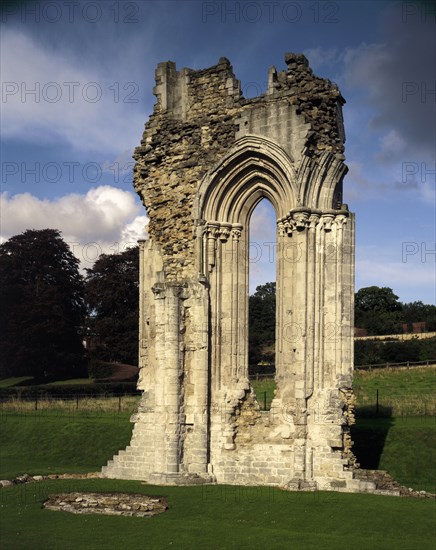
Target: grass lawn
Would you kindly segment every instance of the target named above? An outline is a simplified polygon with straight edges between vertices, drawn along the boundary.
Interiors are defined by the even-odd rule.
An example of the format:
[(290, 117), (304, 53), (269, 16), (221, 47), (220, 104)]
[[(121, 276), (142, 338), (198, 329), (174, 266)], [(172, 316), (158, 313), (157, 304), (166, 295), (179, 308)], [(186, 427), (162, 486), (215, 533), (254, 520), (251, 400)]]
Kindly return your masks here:
[(393, 416), (406, 414), (410, 415), (423, 414), (436, 414), (436, 367), (431, 366), (421, 368), (417, 367), (406, 369), (392, 368), (367, 371), (355, 371), (353, 388), (356, 395), (358, 406), (372, 405), (376, 403), (377, 389), (379, 396), (379, 404), (383, 407), (391, 407)]
[(90, 378), (80, 378), (76, 379), (73, 379), (63, 380), (52, 382), (46, 385), (52, 386), (56, 386), (75, 385), (83, 385), (90, 384), (94, 383), (94, 380)]
[(351, 431), (354, 444), (353, 451), (363, 468), (387, 470), (396, 480), (407, 487), (411, 487), (417, 490), (423, 490), (436, 493), (436, 470), (435, 466), (436, 454), (436, 417), (422, 417), (386, 418), (358, 418), (356, 425), (352, 426)]
[(1, 440), (0, 453), (0, 479), (9, 479), (23, 473), (38, 474), (97, 471), (119, 450), (129, 444), (133, 424), (129, 422), (129, 414), (121, 413), (76, 413), (70, 414), (60, 411), (55, 411), (50, 414), (46, 411), (39, 411), (35, 413), (19, 414), (3, 412), (0, 417), (1, 424), (0, 431)]
[[(294, 493), (268, 487), (209, 486), (185, 487), (163, 487), (149, 486), (139, 482), (97, 479), (80, 480), (52, 480), (0, 489), (0, 548), (19, 550), (31, 548), (56, 550), (137, 548), (218, 549), (274, 549), (325, 550), (349, 547), (355, 550), (405, 550), (434, 548), (434, 501), (417, 499), (335, 493), (331, 492)], [(119, 450), (129, 443), (132, 428), (128, 413), (47, 409), (20, 413), (3, 410), (0, 415), (0, 479), (10, 478), (23, 473), (36, 474), (97, 471)], [(416, 489), (435, 490), (436, 419), (433, 417), (359, 418), (353, 432), (358, 457), (370, 461), (377, 460), (379, 468), (388, 470), (399, 482)], [(49, 494), (75, 491), (122, 491), (167, 496), (170, 511), (153, 518), (127, 518), (108, 516), (78, 515), (43, 510), (41, 506)], [(265, 380), (254, 384), (256, 392), (267, 391), (270, 400), (273, 394), (274, 382)], [(426, 381), (422, 385), (403, 387), (403, 395), (420, 395), (426, 391)], [(367, 376), (364, 381), (370, 387), (374, 380)]]
[[(423, 414), (436, 415), (436, 367), (430, 366), (429, 367), (404, 369), (395, 368), (381, 369), (375, 369), (371, 371), (355, 371), (353, 388), (357, 398), (357, 407), (375, 407), (378, 389), (380, 407), (389, 408), (393, 416), (414, 416)], [(266, 395), (267, 408), (269, 408), (274, 395), (275, 383), (274, 379), (250, 380), (255, 391), (260, 407), (263, 408), (265, 391)]]
[(274, 396), (274, 391), (276, 386), (274, 379), (263, 378), (258, 380), (250, 380), (252, 386), (256, 394), (257, 399), (261, 409), (264, 409), (265, 397), (266, 393), (266, 399), (267, 409), (270, 409), (271, 402)]
[(11, 377), (3, 379), (0, 380), (0, 388), (5, 388), (14, 386), (20, 383), (26, 381), (31, 380), (35, 377), (29, 376), (24, 376), (20, 377)]
[[(434, 549), (434, 502), (416, 499), (320, 492), (310, 493), (292, 493), (266, 487), (233, 487), (229, 486), (165, 487), (148, 486), (137, 482), (106, 480), (57, 480), (4, 488), (0, 492), (1, 507), (0, 524), (2, 547), (26, 550), (30, 548), (55, 550), (140, 548), (155, 549), (169, 548), (184, 549), (264, 549), (335, 550), (339, 547), (361, 550), (376, 549), (389, 550)], [(44, 510), (40, 507), (49, 494), (72, 491), (131, 492), (167, 496), (170, 510), (153, 518), (135, 518), (71, 514)]]

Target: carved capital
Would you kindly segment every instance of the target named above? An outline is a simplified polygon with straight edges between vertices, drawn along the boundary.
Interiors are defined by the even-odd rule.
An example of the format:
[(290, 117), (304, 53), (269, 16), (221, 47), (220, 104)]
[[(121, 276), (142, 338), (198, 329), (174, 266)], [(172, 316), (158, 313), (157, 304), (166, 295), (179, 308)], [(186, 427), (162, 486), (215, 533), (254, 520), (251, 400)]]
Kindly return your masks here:
[(344, 225), (346, 225), (348, 217), (347, 216), (343, 214), (340, 214), (336, 216), (335, 221), (336, 226), (337, 224), (338, 229), (340, 229), (342, 230)]
[(219, 240), (224, 243), (225, 242), (226, 242), (231, 234), (231, 228), (232, 228), (231, 224), (221, 224), (218, 232), (219, 236)]
[(299, 210), (297, 211), (292, 211), (291, 210), (290, 215), (294, 221), (296, 229), (299, 231), (305, 230), (309, 226), (310, 210)]
[(331, 231), (333, 223), (335, 218), (335, 214), (333, 213), (323, 213), (321, 217), (321, 222), (322, 226), (325, 231)]
[(206, 227), (204, 232), (208, 239), (212, 239), (215, 240), (219, 235), (220, 228), (220, 224), (216, 222), (210, 222), (206, 224)]
[(280, 221), (277, 222), (278, 233), (280, 237), (284, 237), (286, 235), (286, 231), (285, 227), (284, 222)]
[(340, 229), (347, 223), (348, 215), (346, 211), (322, 211), (305, 208), (300, 208), (290, 211), (288, 215), (278, 220), (277, 224), (279, 236), (292, 236), (294, 231), (304, 231), (308, 229), (314, 230), (318, 225), (326, 231), (331, 231), (334, 225)]
[(242, 230), (243, 226), (239, 224), (234, 224), (232, 225), (231, 234), (232, 238), (234, 242), (239, 242), (242, 232)]
[(278, 222), (279, 235), (282, 236), (288, 236), (290, 237), (296, 229), (296, 222), (294, 219), (287, 217), (289, 218), (284, 218)]
[(321, 216), (320, 212), (312, 212), (309, 217), (309, 228), (313, 230), (315, 229), (319, 222)]

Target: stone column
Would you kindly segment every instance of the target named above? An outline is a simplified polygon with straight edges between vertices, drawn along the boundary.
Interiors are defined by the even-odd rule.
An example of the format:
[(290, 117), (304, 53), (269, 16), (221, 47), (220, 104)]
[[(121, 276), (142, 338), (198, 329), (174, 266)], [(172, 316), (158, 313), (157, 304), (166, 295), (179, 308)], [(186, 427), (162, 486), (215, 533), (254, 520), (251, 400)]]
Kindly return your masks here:
[(233, 224), (231, 231), (232, 248), (233, 252), (232, 273), (232, 294), (230, 298), (232, 310), (231, 330), (232, 334), (232, 351), (231, 355), (232, 367), (232, 379), (235, 384), (238, 381), (243, 377), (248, 377), (248, 368), (246, 352), (246, 340), (248, 336), (247, 313), (247, 298), (244, 294), (247, 288), (246, 283), (246, 266), (248, 251), (248, 245), (245, 230), (243, 233), (243, 226), (239, 224)]
[(169, 286), (166, 291), (166, 310), (165, 359), (165, 398), (166, 420), (167, 427), (166, 434), (166, 472), (171, 473), (177, 473), (179, 470), (180, 454), (180, 426), (181, 420), (180, 401), (181, 397), (180, 378), (179, 336), (180, 322), (180, 310), (179, 287)]
[(189, 452), (189, 459), (186, 467), (190, 473), (203, 474), (207, 472), (208, 456), (209, 406), (209, 382), (208, 359), (208, 348), (209, 330), (208, 315), (209, 307), (208, 290), (202, 283), (191, 283), (188, 290), (189, 295), (184, 304), (189, 314), (189, 320), (186, 337), (192, 356), (190, 367), (190, 382), (193, 387), (193, 395), (189, 404), (185, 401), (186, 423), (191, 426), (192, 432), (189, 439), (189, 448), (184, 450), (185, 457)]
[(156, 419), (155, 476), (177, 474), (179, 470), (181, 449), (180, 435), (181, 431), (181, 415), (180, 406), (181, 402), (180, 369), (180, 286), (164, 283), (154, 285), (156, 320), (156, 344), (155, 348), (156, 356)]

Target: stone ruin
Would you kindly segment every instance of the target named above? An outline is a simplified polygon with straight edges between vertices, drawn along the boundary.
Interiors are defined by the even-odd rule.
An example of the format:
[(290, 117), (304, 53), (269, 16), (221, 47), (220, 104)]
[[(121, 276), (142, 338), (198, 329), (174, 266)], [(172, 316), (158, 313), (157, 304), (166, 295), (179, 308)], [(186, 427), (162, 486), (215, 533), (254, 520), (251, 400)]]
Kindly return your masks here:
[(165, 497), (152, 497), (140, 494), (124, 493), (91, 493), (74, 492), (70, 493), (63, 493), (51, 495), (43, 504), (43, 508), (54, 511), (70, 512), (76, 514), (97, 514), (147, 518), (165, 512), (168, 508), (168, 504)]
[[(334, 83), (314, 75), (304, 55), (285, 54), (286, 70), (269, 69), (267, 92), (259, 97), (245, 99), (228, 59), (222, 57), (216, 65), (203, 70), (177, 69), (174, 62), (159, 63), (156, 71), (155, 106), (135, 154), (134, 185), (149, 215), (148, 239), (140, 242), (140, 372), (138, 387), (143, 393), (137, 412), (133, 416), (134, 428), (131, 443), (103, 467), (105, 477), (135, 479), (160, 484), (220, 483), (282, 486), (290, 489), (359, 491), (375, 488), (374, 483), (354, 477), (349, 427), (353, 422), (353, 390), (354, 216), (342, 202), (342, 182), (347, 170), (344, 160), (343, 98)], [(268, 199), (276, 210), (277, 226), (276, 390), (270, 411), (261, 411), (248, 376), (248, 255), (250, 215), (261, 199)]]

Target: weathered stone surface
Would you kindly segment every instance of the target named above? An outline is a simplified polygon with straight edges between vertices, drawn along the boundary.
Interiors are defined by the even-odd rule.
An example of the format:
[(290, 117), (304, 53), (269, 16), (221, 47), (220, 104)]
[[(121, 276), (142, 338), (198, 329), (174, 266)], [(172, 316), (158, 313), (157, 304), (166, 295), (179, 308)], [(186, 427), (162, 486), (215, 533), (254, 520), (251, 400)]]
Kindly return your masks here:
[[(343, 480), (332, 480), (330, 489), (351, 492), (369, 492), (382, 495), (432, 499), (436, 499), (436, 494), (423, 491), (419, 491), (402, 486), (397, 482), (385, 471), (376, 470), (354, 469), (352, 481), (347, 483)], [(52, 479), (85, 479), (102, 477), (100, 473), (93, 472), (85, 474), (32, 475), (24, 474), (11, 480), (0, 480), (0, 487), (9, 487), (24, 483), (30, 483)], [(204, 483), (204, 479), (197, 475), (187, 473), (182, 476), (178, 475), (168, 475), (165, 483), (162, 479), (162, 475), (158, 476), (160, 484), (173, 485), (188, 485)], [(272, 468), (277, 468), (276, 474), (286, 476), (289, 470), (281, 468), (282, 464), (265, 461), (261, 462), (248, 462), (248, 467), (266, 475), (271, 474)], [(281, 489), (313, 491), (318, 488), (316, 482), (306, 481), (298, 479), (288, 481)], [(233, 473), (234, 464), (230, 461), (226, 463), (228, 482), (235, 481), (236, 477)], [(166, 501), (161, 499), (161, 504), (165, 505)], [(272, 482), (267, 484), (275, 485), (273, 477)], [(131, 498), (137, 495), (126, 494)], [(97, 494), (103, 497), (107, 494)], [(55, 499), (51, 502), (56, 503)]]
[(50, 510), (68, 512), (78, 514), (98, 514), (123, 516), (150, 517), (166, 511), (168, 507), (166, 499), (162, 497), (152, 497), (140, 494), (120, 493), (83, 493), (73, 492), (50, 495), (47, 501), (44, 502), (43, 507)]
[(91, 472), (86, 474), (74, 473), (55, 474), (41, 475), (30, 475), (26, 473), (16, 477), (11, 480), (0, 480), (0, 486), (8, 486), (15, 485), (32, 483), (41, 481), (59, 479), (80, 479), (101, 478), (102, 476), (101, 472)]
[[(347, 169), (344, 163), (344, 134), (341, 109), (344, 101), (335, 84), (314, 75), (302, 54), (285, 54), (287, 69), (279, 72), (273, 67), (269, 70), (267, 94), (247, 100), (241, 96), (240, 85), (227, 58), (220, 59), (217, 65), (204, 70), (176, 69), (174, 62), (159, 63), (156, 73), (156, 104), (135, 154), (134, 186), (147, 208), (149, 239), (140, 243), (140, 388), (144, 391), (137, 413), (131, 418), (135, 423), (131, 445), (114, 457), (103, 470), (106, 477), (134, 478), (159, 483), (212, 482), (290, 486), (305, 490), (322, 489), (357, 490), (361, 481), (353, 478), (354, 460), (348, 428), (354, 419), (352, 389), (354, 270), (354, 216), (342, 202), (342, 181)], [(277, 216), (277, 274), (276, 393), (270, 413), (261, 413), (248, 378), (248, 232), (251, 213), (263, 197), (271, 201)]]

